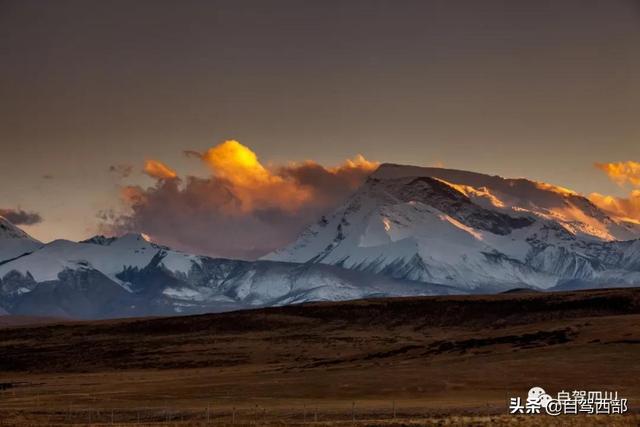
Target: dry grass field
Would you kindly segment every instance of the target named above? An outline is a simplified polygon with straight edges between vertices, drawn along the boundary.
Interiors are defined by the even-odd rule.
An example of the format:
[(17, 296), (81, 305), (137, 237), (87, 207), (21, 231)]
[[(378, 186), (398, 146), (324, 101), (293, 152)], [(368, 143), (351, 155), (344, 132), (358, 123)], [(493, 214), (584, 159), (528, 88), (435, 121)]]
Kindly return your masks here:
[[(489, 296), (430, 297), (325, 303), (186, 317), (17, 325), (13, 321), (0, 328), (0, 425), (170, 425), (390, 425), (640, 425), (640, 291), (633, 288), (560, 293), (520, 293)], [(524, 397), (531, 386), (540, 386), (553, 393), (563, 390), (616, 390), (629, 401), (630, 411), (627, 416), (507, 416), (508, 397)]]

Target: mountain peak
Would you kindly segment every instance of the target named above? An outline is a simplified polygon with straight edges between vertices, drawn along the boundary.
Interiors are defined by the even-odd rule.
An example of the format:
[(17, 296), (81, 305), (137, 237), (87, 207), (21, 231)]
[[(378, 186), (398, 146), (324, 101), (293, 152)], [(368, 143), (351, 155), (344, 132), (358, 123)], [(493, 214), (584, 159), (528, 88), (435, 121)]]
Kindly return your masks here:
[[(411, 177), (434, 177), (457, 183), (456, 181), (465, 182), (468, 186), (472, 182), (491, 179), (505, 179), (496, 175), (489, 175), (476, 172), (438, 167), (428, 167), (390, 163), (382, 163), (370, 177), (381, 179), (389, 179)], [(446, 176), (451, 179), (444, 178)]]
[(144, 242), (149, 243), (155, 245), (148, 235), (141, 233), (137, 233), (131, 232), (118, 236), (114, 236), (108, 237), (104, 235), (96, 235), (88, 239), (80, 241), (79, 243), (85, 243), (98, 245), (105, 246), (110, 246), (116, 242), (123, 243), (127, 243)]
[(609, 216), (576, 192), (552, 185), (521, 178), (510, 178), (452, 169), (383, 164), (342, 206), (318, 223), (308, 228), (294, 243), (262, 258), (276, 261), (317, 262), (390, 275), (394, 277), (449, 285), (486, 288), (526, 286), (548, 288), (567, 278), (580, 279), (598, 277), (607, 262), (619, 269), (618, 261), (626, 249), (616, 246), (620, 240), (637, 239), (640, 235)]
[(150, 236), (146, 234), (141, 232), (138, 233), (132, 232), (123, 235), (114, 239), (119, 244), (125, 244), (129, 243), (131, 244), (135, 244), (139, 243), (148, 244), (154, 247), (168, 249), (167, 247), (157, 244), (151, 240)]
[(555, 185), (523, 178), (505, 178), (498, 175), (491, 175), (475, 172), (444, 168), (412, 166), (384, 163), (371, 175), (371, 179), (384, 180), (419, 177), (428, 177), (442, 180), (471, 197), (473, 201), (487, 207), (524, 211), (528, 211), (558, 222), (573, 234), (585, 236), (591, 239), (610, 241), (635, 239), (640, 237), (638, 230), (627, 227), (621, 219), (611, 217), (592, 203), (585, 197), (575, 191)]
[(43, 244), (13, 224), (5, 218), (0, 215), (0, 264), (9, 260), (22, 256), (40, 248)]
[(104, 246), (108, 246), (114, 242), (117, 238), (115, 237), (107, 237), (103, 235), (96, 235), (88, 239), (77, 242), (79, 243), (83, 243), (94, 244)]
[(0, 215), (0, 238), (7, 239), (27, 239), (35, 241), (31, 236), (5, 218)]

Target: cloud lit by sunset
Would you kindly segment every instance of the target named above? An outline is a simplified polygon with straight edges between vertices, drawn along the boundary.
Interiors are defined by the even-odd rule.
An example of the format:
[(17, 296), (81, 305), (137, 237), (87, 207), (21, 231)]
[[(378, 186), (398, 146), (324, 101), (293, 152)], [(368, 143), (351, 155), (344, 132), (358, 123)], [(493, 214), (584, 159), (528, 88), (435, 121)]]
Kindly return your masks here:
[(596, 193), (592, 193), (588, 196), (590, 201), (602, 209), (613, 214), (622, 219), (634, 222), (640, 223), (640, 190), (633, 190), (627, 198), (618, 197)]
[[(640, 190), (634, 189), (627, 198), (601, 194), (596, 192), (592, 193), (588, 196), (592, 203), (618, 217), (635, 222), (640, 222)], [(640, 162), (630, 161), (625, 162), (607, 163), (596, 163), (595, 167), (605, 172), (611, 180), (620, 185), (630, 184), (635, 187), (640, 187)]]
[(310, 189), (304, 187), (293, 181), (284, 179), (268, 170), (260, 163), (256, 154), (247, 147), (234, 140), (228, 140), (208, 150), (202, 155), (202, 159), (212, 170), (216, 177), (226, 181), (232, 186), (234, 193), (241, 202), (241, 210), (250, 211), (256, 208), (272, 206), (282, 206), (293, 211), (311, 197), (312, 193)]
[(143, 171), (148, 175), (153, 178), (160, 179), (173, 179), (177, 177), (176, 172), (162, 162), (155, 160), (146, 160)]
[(346, 169), (358, 169), (374, 171), (379, 165), (379, 162), (374, 162), (370, 161), (365, 158), (360, 154), (358, 154), (352, 159), (347, 159), (343, 165), (336, 167), (328, 169), (334, 173), (339, 173)]
[(235, 140), (228, 140), (208, 150), (202, 155), (202, 159), (209, 164), (217, 176), (226, 179), (238, 185), (245, 185), (249, 186), (275, 180), (258, 160), (257, 156), (252, 150)]
[(127, 212), (112, 218), (102, 225), (103, 231), (111, 235), (131, 231), (142, 231), (172, 246), (208, 254), (252, 258), (289, 242), (311, 221), (328, 212), (362, 184), (366, 178), (380, 164), (368, 160), (361, 155), (346, 160), (340, 165), (326, 167), (314, 161), (292, 162), (286, 165), (265, 166), (250, 148), (234, 140), (228, 140), (201, 153), (189, 149), (188, 157), (205, 163), (212, 173), (209, 177), (182, 176), (161, 161), (149, 160), (145, 163), (144, 172), (158, 181), (154, 186), (147, 188), (135, 185), (121, 187), (121, 197)]
[(634, 186), (640, 186), (640, 162), (630, 161), (625, 162), (605, 163), (595, 163), (595, 167), (605, 172), (609, 177), (612, 180), (619, 185), (623, 185), (628, 183)]

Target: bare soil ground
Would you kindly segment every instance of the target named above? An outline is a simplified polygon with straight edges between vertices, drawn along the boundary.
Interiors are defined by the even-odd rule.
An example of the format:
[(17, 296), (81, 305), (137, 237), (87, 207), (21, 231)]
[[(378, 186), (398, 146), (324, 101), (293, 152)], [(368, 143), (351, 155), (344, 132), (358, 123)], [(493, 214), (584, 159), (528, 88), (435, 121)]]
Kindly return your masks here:
[(26, 316), (16, 315), (0, 315), (0, 328), (23, 326), (43, 325), (47, 324), (62, 323), (69, 321), (69, 319), (58, 318), (50, 317)]
[[(197, 316), (91, 322), (70, 322), (0, 328), (0, 425), (109, 424), (250, 425), (504, 425), (640, 425), (640, 288), (558, 293), (518, 293), (490, 296), (429, 297), (324, 303)], [(507, 416), (508, 397), (524, 397), (531, 386), (541, 386), (553, 394), (561, 390), (615, 390), (629, 401), (630, 413), (624, 416), (587, 417)]]

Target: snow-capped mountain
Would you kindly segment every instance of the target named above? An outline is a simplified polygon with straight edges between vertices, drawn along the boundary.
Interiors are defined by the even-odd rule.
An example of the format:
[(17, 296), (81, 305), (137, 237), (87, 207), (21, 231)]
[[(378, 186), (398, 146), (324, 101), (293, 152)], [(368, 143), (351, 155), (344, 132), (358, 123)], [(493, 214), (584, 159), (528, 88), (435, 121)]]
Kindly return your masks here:
[(2, 216), (0, 216), (0, 265), (19, 256), (30, 253), (40, 248), (43, 244), (30, 236), (25, 232), (14, 225)]
[(113, 280), (117, 280), (117, 274), (127, 267), (132, 268), (145, 268), (159, 251), (164, 254), (162, 263), (164, 267), (173, 272), (188, 272), (193, 261), (197, 260), (196, 256), (174, 251), (150, 242), (141, 234), (128, 234), (118, 238), (106, 238), (99, 236), (79, 243), (66, 240), (56, 240), (43, 246), (39, 250), (0, 266), (0, 278), (11, 271), (16, 271), (23, 274), (29, 273), (37, 282), (56, 280), (59, 272), (65, 269), (94, 268)]
[(378, 296), (427, 295), (463, 293), (455, 288), (355, 272), (328, 265), (303, 265), (291, 263), (261, 261), (255, 262), (212, 258), (181, 253), (151, 242), (144, 235), (129, 234), (118, 238), (106, 238), (101, 235), (79, 243), (63, 240), (57, 240), (0, 265), (0, 308), (12, 314), (71, 317), (76, 318), (101, 318), (210, 312), (260, 306), (288, 304), (307, 301), (352, 299)]
[(611, 217), (576, 192), (524, 179), (509, 179), (464, 171), (383, 164), (342, 206), (307, 229), (296, 242), (257, 261), (218, 259), (184, 253), (154, 243), (140, 233), (113, 238), (98, 236), (82, 242), (58, 240), (44, 245), (0, 217), (0, 313), (87, 318), (101, 318), (207, 312), (325, 300), (340, 300), (384, 296), (402, 296), (494, 292), (513, 288), (562, 289), (608, 286), (631, 286), (640, 284), (640, 226)]
[(636, 225), (610, 217), (584, 197), (567, 189), (523, 179), (509, 179), (464, 171), (383, 164), (358, 191), (333, 213), (311, 226), (292, 245), (267, 255), (262, 259), (303, 263), (323, 263), (405, 279), (456, 286), (475, 291), (494, 291), (523, 286), (544, 289), (566, 286), (631, 285), (640, 284), (640, 240), (640, 228)]

